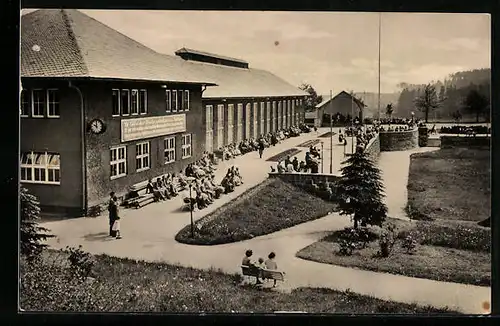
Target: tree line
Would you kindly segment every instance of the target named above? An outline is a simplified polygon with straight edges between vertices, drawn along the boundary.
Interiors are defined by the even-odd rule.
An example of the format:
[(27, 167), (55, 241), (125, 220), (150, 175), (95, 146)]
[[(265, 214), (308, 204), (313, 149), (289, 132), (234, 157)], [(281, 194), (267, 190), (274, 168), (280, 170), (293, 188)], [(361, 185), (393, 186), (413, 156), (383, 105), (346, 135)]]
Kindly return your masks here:
[(485, 121), (489, 121), (490, 111), (490, 69), (479, 69), (475, 70), (455, 73), (443, 81), (433, 82), (423, 85), (418, 85), (402, 83), (399, 86), (403, 88), (399, 97), (395, 113), (398, 116), (408, 116), (415, 111), (415, 115), (428, 121), (429, 119), (460, 120), (464, 116), (473, 116), (478, 123), (482, 116)]

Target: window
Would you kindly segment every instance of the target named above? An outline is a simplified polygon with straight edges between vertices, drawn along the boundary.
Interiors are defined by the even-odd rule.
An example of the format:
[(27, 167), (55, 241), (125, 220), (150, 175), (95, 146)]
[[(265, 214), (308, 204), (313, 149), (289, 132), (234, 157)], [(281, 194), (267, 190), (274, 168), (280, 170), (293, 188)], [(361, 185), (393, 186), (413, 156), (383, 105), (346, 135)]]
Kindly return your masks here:
[(169, 137), (164, 139), (164, 164), (175, 162), (175, 137)]
[(271, 102), (267, 102), (266, 119), (266, 133), (267, 133), (271, 132), (270, 125), (271, 127)]
[(47, 92), (48, 116), (49, 117), (55, 118), (60, 117), (59, 102), (59, 97), (58, 90), (56, 89), (48, 89)]
[(130, 110), (132, 115), (138, 115), (138, 90), (136, 89), (132, 89), (131, 92), (131, 110)]
[(228, 118), (227, 116), (228, 122), (228, 134), (227, 136), (228, 140), (228, 144), (232, 144), (234, 140), (233, 138), (234, 130), (234, 104), (228, 104)]
[(22, 117), (26, 117), (29, 116), (30, 104), (30, 93), (26, 90), (22, 90), (21, 95), (21, 102), (20, 100), (21, 111), (20, 113)]
[(224, 110), (225, 108), (223, 104), (219, 104), (218, 106), (217, 104), (217, 144), (218, 148), (222, 148), (224, 145)]
[(250, 135), (254, 138), (256, 138), (257, 134), (258, 120), (258, 103), (255, 102), (253, 105), (252, 114), (252, 119), (253, 123), (252, 130), (252, 135)]
[(260, 135), (264, 134), (264, 130), (265, 116), (265, 104), (264, 102), (260, 102), (260, 130), (259, 128)]
[(177, 93), (177, 103), (178, 101), (177, 107), (179, 112), (183, 111), (184, 109), (184, 104), (183, 102), (184, 98), (183, 93), (185, 93), (181, 90), (178, 90)]
[(110, 177), (112, 180), (126, 175), (126, 146), (119, 146), (121, 147), (110, 148)]
[(171, 91), (166, 89), (165, 94), (166, 112), (171, 112), (172, 108), (171, 93)]
[(291, 117), (293, 121), (292, 120), (292, 125), (295, 125), (297, 122), (295, 118), (295, 100), (292, 100), (291, 103)]
[(112, 92), (112, 116), (119, 116), (120, 114), (120, 90), (118, 89), (113, 89)]
[(60, 184), (60, 154), (41, 152), (43, 153), (29, 152), (21, 154), (20, 168), (21, 166), (21, 182), (52, 184)]
[(276, 107), (276, 103), (274, 100), (272, 103), (272, 130), (270, 131), (275, 132), (276, 130), (276, 114), (277, 116)]
[(185, 90), (184, 93), (184, 111), (189, 111), (190, 107), (190, 95), (189, 90)]
[(177, 92), (178, 91), (174, 90), (172, 92), (172, 112), (177, 112)]
[(245, 128), (244, 139), (246, 140), (250, 138), (250, 126), (251, 120), (250, 122), (251, 115), (250, 110), (251, 112), (251, 104), (249, 103), (247, 103), (245, 107)]
[(237, 129), (236, 142), (238, 143), (242, 140), (243, 124), (243, 104), (239, 103), (238, 105), (237, 103)]
[(44, 117), (45, 105), (45, 93), (42, 89), (36, 89), (32, 91), (32, 117)]
[(139, 113), (142, 114), (146, 114), (147, 112), (147, 91), (145, 90), (139, 90)]
[(127, 89), (122, 89), (121, 92), (121, 105), (122, 115), (126, 116), (130, 114), (130, 91)]
[(214, 124), (213, 117), (213, 106), (211, 105), (207, 105), (206, 108), (206, 143), (205, 147), (206, 151), (211, 152), (213, 152), (213, 122)]
[(182, 159), (183, 159), (191, 157), (192, 153), (192, 136), (191, 134), (187, 134), (182, 136)]
[(140, 143), (136, 144), (136, 171), (138, 172), (146, 170), (150, 168), (150, 143), (148, 142), (142, 142), (144, 143)]

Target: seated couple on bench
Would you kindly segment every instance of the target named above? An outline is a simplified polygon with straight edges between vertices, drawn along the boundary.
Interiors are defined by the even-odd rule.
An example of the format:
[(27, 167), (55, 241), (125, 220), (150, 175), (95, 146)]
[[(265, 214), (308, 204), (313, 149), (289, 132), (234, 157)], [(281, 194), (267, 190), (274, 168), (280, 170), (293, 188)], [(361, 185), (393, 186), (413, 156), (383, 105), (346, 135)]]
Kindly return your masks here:
[(256, 284), (262, 284), (260, 279), (265, 280), (267, 279), (275, 281), (273, 287), (277, 286), (276, 285), (276, 280), (284, 281), (284, 273), (277, 270), (278, 268), (275, 259), (276, 256), (274, 252), (271, 252), (268, 256), (268, 258), (265, 262), (263, 258), (259, 258), (258, 261), (254, 261), (250, 258), (253, 254), (252, 250), (247, 250), (243, 259), (241, 267), (242, 269), (242, 274), (245, 276), (251, 276), (256, 278)]

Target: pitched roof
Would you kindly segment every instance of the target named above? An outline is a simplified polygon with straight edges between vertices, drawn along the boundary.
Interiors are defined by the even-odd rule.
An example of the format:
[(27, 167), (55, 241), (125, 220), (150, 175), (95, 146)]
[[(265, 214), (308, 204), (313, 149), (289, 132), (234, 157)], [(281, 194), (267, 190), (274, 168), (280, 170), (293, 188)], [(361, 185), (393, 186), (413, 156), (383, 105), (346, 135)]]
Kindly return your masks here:
[(186, 62), (180, 58), (159, 53), (109, 27), (102, 23), (74, 9), (41, 9), (21, 16), (21, 77), (83, 77), (113, 79), (161, 81), (208, 84), (214, 85), (212, 80), (206, 75), (200, 75), (190, 62)]
[(250, 68), (241, 68), (194, 61), (190, 61), (199, 73), (214, 81), (219, 86), (208, 88), (203, 94), (203, 98), (233, 98), (256, 97), (304, 96), (308, 94), (268, 71)]
[(342, 91), (332, 98), (333, 99), (328, 98), (324, 100), (320, 103), (316, 105), (316, 109), (317, 107), (318, 109), (322, 107), (329, 102), (334, 100), (338, 97), (342, 95), (346, 95), (350, 97), (352, 97), (353, 101), (361, 108), (366, 107), (366, 105), (360, 100), (345, 91)]
[(185, 53), (194, 54), (202, 56), (211, 57), (220, 59), (230, 61), (236, 62), (244, 64), (248, 64), (248, 62), (243, 60), (229, 57), (217, 54), (196, 50), (191, 49), (183, 47), (175, 52), (176, 55), (184, 54)]

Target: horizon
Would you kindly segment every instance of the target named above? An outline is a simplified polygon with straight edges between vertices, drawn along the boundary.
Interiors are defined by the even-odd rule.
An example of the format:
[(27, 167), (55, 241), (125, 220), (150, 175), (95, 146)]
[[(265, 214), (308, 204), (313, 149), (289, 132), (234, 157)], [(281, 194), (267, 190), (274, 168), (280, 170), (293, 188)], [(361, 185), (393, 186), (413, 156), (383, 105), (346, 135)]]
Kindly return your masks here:
[[(334, 95), (343, 90), (358, 93), (378, 93), (378, 13), (324, 12), (188, 11), (139, 10), (80, 10), (80, 11), (158, 52), (174, 56), (175, 51), (184, 47), (249, 61), (249, 67), (269, 71), (297, 87), (304, 83), (311, 84), (320, 95), (328, 94), (332, 88)], [(423, 84), (436, 80), (441, 80), (458, 71), (491, 68), (491, 30), (490, 15), (485, 14), (383, 13), (381, 32), (381, 94), (399, 92), (398, 83)], [(22, 15), (38, 9), (21, 10)]]

